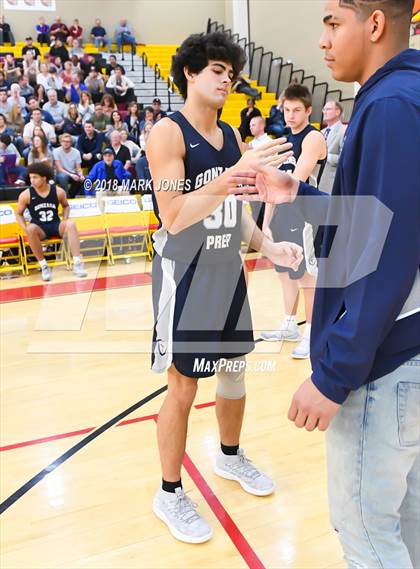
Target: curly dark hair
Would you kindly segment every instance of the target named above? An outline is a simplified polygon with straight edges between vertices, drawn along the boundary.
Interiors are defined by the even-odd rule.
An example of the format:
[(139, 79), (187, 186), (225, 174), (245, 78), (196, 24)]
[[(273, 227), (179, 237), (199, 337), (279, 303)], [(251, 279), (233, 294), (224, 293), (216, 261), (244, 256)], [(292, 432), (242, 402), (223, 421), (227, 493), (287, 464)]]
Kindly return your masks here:
[(246, 56), (244, 51), (241, 46), (230, 40), (225, 34), (218, 32), (203, 35), (197, 34), (190, 35), (181, 45), (173, 58), (171, 73), (175, 83), (184, 99), (187, 99), (187, 80), (184, 73), (184, 67), (193, 73), (200, 73), (208, 64), (209, 60), (217, 60), (232, 64), (235, 79), (244, 67), (246, 60)]
[(47, 181), (54, 179), (54, 172), (52, 168), (45, 162), (37, 162), (39, 163), (34, 163), (28, 166), (27, 171), (28, 175), (32, 174), (36, 174), (47, 179)]

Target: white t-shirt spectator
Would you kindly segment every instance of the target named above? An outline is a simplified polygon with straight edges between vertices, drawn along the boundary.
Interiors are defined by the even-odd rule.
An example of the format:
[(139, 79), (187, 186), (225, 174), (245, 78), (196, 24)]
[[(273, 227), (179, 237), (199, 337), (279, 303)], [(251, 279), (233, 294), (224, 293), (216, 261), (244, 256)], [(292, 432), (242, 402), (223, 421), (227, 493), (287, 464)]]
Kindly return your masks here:
[(256, 148), (261, 145), (266, 143), (272, 140), (272, 139), (266, 132), (259, 137), (256, 137), (248, 143), (252, 148)]
[[(56, 135), (55, 131), (54, 126), (42, 120), (41, 125), (40, 125), (46, 136), (49, 142), (56, 142)], [(28, 138), (32, 139), (33, 135), (33, 131), (35, 127), (35, 125), (32, 120), (25, 125), (23, 132), (23, 139)]]
[[(130, 88), (134, 88), (134, 84), (130, 79), (123, 75), (121, 77), (121, 84), (118, 86), (120, 87), (125, 91)], [(114, 89), (117, 85), (117, 80), (115, 74), (112, 74), (106, 83), (106, 87), (109, 89)]]
[(53, 152), (54, 160), (59, 160), (63, 169), (70, 173), (75, 174), (77, 173), (77, 166), (80, 166), (81, 162), (81, 154), (77, 149), (73, 148), (70, 149), (69, 152), (65, 152), (63, 148), (59, 147), (54, 149)]
[(53, 106), (50, 102), (44, 103), (43, 109), (51, 114), (55, 123), (60, 123), (64, 121), (67, 116), (67, 105), (60, 101), (56, 101), (58, 102)]

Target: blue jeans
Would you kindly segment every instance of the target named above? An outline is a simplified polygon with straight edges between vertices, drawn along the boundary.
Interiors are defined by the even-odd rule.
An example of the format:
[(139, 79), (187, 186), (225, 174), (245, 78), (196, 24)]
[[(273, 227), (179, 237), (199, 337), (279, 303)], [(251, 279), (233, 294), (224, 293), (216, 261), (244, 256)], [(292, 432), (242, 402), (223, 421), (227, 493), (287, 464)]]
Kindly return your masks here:
[(96, 48), (98, 48), (106, 45), (108, 49), (109, 53), (110, 52), (112, 51), (111, 40), (107, 38), (100, 39), (95, 37), (94, 40), (94, 44)]
[(362, 387), (350, 395), (332, 422), (327, 432), (328, 486), (331, 522), (337, 532), (349, 568), (356, 569), (409, 569), (420, 567), (420, 375), (420, 354), (391, 373)]
[(119, 34), (117, 37), (117, 47), (119, 51), (120, 51), (123, 44), (128, 44), (135, 45), (136, 41), (135, 37), (130, 34), (125, 33), (123, 34)]

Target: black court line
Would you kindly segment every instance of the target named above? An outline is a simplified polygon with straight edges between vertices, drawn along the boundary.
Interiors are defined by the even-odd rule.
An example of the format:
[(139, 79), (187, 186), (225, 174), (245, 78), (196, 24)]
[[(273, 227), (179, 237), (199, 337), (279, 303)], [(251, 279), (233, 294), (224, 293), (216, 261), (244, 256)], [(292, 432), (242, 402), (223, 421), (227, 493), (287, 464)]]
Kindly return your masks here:
[(136, 410), (167, 390), (168, 386), (165, 385), (130, 407), (91, 433), (76, 444), (23, 485), (0, 504), (0, 515), (2, 514), (48, 475), (88, 444), (114, 425)]
[[(168, 386), (165, 385), (130, 407), (98, 428), (83, 439), (38, 473), (0, 504), (0, 515), (2, 514), (48, 475), (56, 469), (88, 444), (124, 418), (167, 390)], [(260, 338), (254, 341), (257, 343), (264, 341)], [(306, 323), (304, 321), (297, 324), (300, 325)]]

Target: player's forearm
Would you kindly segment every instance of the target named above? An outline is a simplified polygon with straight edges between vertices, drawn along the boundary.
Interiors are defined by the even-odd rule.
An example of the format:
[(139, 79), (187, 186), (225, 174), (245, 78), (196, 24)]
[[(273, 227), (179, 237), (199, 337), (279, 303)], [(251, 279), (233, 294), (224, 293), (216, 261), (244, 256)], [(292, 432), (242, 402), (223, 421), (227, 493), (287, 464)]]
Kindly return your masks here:
[(70, 209), (69, 205), (62, 207), (62, 220), (67, 220), (69, 217), (70, 213)]
[(241, 226), (242, 238), (252, 249), (262, 252), (264, 245), (264, 241), (267, 240), (262, 232), (259, 228), (250, 214), (245, 209), (243, 209)]
[[(181, 194), (172, 199), (168, 205), (163, 208), (159, 205), (160, 215), (164, 226), (171, 234), (176, 234), (211, 215), (220, 204), (225, 200), (228, 195), (228, 180), (230, 173), (230, 169), (223, 173), (217, 178), (200, 189), (190, 193)], [(159, 191), (164, 191), (161, 181), (154, 190), (157, 195)]]
[(265, 209), (263, 221), (263, 230), (268, 227), (269, 227), (273, 216), (275, 206), (273, 204), (269, 204), (267, 203), (265, 207)]
[(26, 234), (27, 229), (26, 227), (26, 223), (24, 218), (23, 215), (16, 212), (16, 220), (19, 225), (25, 234)]

